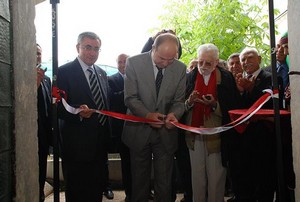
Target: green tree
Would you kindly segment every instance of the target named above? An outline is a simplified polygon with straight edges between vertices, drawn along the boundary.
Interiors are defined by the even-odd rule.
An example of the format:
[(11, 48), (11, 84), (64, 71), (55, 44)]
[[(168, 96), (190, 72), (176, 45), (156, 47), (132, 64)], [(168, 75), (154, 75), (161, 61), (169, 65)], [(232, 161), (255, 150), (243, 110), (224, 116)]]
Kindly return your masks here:
[(213, 43), (220, 49), (220, 58), (226, 60), (230, 54), (241, 51), (244, 47), (253, 47), (257, 48), (263, 59), (263, 65), (270, 63), (269, 33), (268, 12), (267, 0), (258, 0), (255, 5), (254, 1), (242, 0), (180, 0), (178, 1), (168, 0), (165, 6), (166, 14), (158, 17), (162, 23), (161, 27), (174, 29), (182, 44), (183, 52), (181, 60), (187, 64), (191, 60), (197, 56), (197, 49), (199, 45), (206, 43)]

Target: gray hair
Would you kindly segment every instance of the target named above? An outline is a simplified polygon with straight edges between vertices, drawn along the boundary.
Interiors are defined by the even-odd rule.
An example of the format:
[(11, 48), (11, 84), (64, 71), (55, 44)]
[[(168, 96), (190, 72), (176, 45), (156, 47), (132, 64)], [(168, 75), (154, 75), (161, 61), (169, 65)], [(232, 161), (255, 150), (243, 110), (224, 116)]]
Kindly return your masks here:
[(229, 62), (229, 60), (235, 57), (239, 57), (240, 55), (240, 53), (233, 53), (228, 57), (227, 62)]
[(257, 48), (247, 47), (243, 49), (239, 56), (240, 60), (242, 58), (240, 57), (246, 53), (250, 52), (255, 53), (259, 56), (261, 54), (259, 54), (257, 49), (255, 49)]
[(202, 52), (206, 52), (210, 51), (213, 52), (214, 55), (216, 59), (219, 59), (219, 49), (214, 44), (208, 43), (206, 44), (200, 45), (197, 52), (198, 54), (198, 58), (199, 56)]
[(80, 44), (83, 40), (84, 38), (88, 38), (92, 39), (99, 40), (101, 44), (101, 40), (100, 37), (96, 34), (92, 32), (84, 32), (80, 34), (79, 35), (77, 40), (77, 44)]

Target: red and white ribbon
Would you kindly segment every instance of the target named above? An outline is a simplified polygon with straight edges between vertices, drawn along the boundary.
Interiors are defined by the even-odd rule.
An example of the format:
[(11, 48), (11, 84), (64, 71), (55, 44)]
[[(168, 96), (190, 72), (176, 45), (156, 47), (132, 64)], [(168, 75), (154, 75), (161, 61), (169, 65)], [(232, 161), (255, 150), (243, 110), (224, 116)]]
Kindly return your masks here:
[[(178, 122), (172, 122), (173, 125), (184, 130), (189, 131), (196, 134), (209, 135), (210, 135), (223, 132), (233, 128), (249, 120), (255, 113), (259, 111), (264, 104), (272, 97), (278, 97), (278, 91), (273, 94), (273, 90), (267, 89), (262, 92), (267, 92), (255, 102), (243, 115), (234, 121), (225, 125), (219, 127), (209, 128), (199, 128), (186, 125), (182, 124)], [(126, 121), (135, 122), (162, 124), (165, 124), (161, 121), (155, 121), (150, 119), (124, 114), (102, 110), (95, 110), (95, 113), (98, 113), (103, 114), (108, 116)], [(62, 103), (65, 108), (69, 113), (76, 114), (80, 113), (83, 109), (77, 108), (75, 108), (69, 105), (68, 104), (64, 98), (62, 98)]]

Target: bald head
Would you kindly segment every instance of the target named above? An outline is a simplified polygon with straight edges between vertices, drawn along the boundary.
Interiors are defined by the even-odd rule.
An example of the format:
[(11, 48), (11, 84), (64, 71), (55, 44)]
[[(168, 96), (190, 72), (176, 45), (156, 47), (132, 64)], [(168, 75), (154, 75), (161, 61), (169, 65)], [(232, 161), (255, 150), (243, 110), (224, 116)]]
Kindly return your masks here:
[(173, 63), (176, 58), (178, 58), (178, 49), (179, 43), (177, 37), (172, 34), (168, 33), (166, 33), (160, 35), (156, 38), (152, 47), (152, 57), (156, 65), (161, 68), (165, 68), (169, 65)]

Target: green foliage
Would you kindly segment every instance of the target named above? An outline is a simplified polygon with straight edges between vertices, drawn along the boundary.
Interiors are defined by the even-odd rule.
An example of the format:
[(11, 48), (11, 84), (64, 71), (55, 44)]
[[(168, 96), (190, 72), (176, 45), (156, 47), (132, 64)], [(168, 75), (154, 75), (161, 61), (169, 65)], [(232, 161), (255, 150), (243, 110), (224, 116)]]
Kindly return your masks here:
[[(270, 63), (270, 50), (268, 42), (269, 40), (269, 26), (267, 0), (261, 0), (257, 3), (253, 5), (253, 1), (243, 0), (177, 0), (179, 1), (168, 0), (168, 2), (165, 6), (166, 14), (159, 17), (162, 23), (162, 28), (171, 28), (175, 31), (181, 42), (183, 50), (181, 60), (187, 64), (194, 58), (197, 57), (197, 49), (201, 44), (208, 43), (213, 43), (220, 49), (220, 58), (226, 60), (230, 54), (241, 51), (246, 47), (253, 47), (257, 48), (263, 59), (263, 65)], [(276, 9), (274, 13), (278, 12)]]

